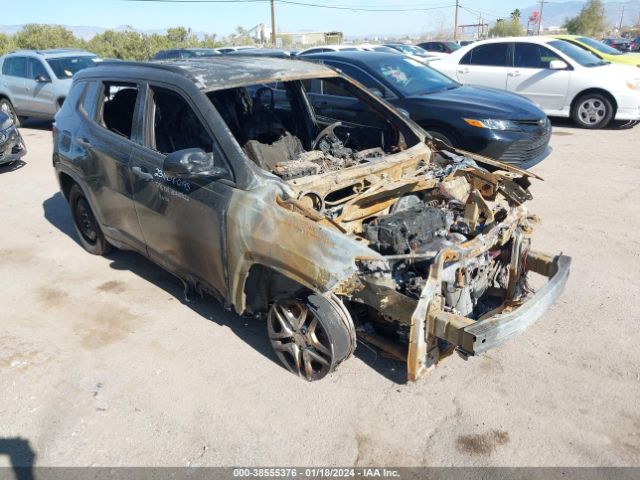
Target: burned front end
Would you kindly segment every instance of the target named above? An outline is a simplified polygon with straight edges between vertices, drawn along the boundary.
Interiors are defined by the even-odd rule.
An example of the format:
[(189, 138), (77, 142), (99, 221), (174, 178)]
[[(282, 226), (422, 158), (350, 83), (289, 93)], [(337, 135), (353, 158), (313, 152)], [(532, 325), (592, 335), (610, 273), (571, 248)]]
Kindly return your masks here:
[(26, 153), (26, 149), (22, 138), (11, 117), (4, 112), (0, 112), (0, 165), (12, 164), (22, 158)]
[[(416, 162), (414, 171), (399, 178), (371, 175), (360, 183), (345, 189), (354, 193), (344, 201), (323, 206), (323, 213), (360, 244), (366, 244), (376, 255), (358, 257), (358, 276), (338, 286), (335, 291), (344, 301), (356, 325), (359, 337), (407, 363), (409, 381), (417, 379), (444, 357), (455, 351), (466, 357), (479, 354), (504, 342), (521, 332), (543, 314), (561, 293), (569, 274), (570, 258), (565, 256), (550, 256), (531, 249), (531, 236), (538, 219), (528, 213), (523, 203), (531, 198), (528, 188), (533, 174), (465, 152), (458, 152), (432, 140), (431, 147), (434, 152), (428, 162)], [(299, 195), (303, 201), (310, 197), (311, 188)], [(547, 283), (535, 292), (533, 288), (546, 278)], [(322, 192), (322, 182), (316, 185)]]

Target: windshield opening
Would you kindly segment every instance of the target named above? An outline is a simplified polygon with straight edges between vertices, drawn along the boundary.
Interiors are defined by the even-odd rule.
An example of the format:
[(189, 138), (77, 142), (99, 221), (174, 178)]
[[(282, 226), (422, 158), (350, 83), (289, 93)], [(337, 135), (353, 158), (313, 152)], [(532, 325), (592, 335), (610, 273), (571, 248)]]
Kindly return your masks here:
[(92, 56), (80, 56), (76, 57), (52, 58), (46, 60), (58, 79), (71, 79), (75, 73), (85, 68), (95, 66), (95, 59), (98, 57)]
[(595, 55), (565, 40), (555, 40), (548, 43), (550, 45), (566, 55), (581, 65), (587, 67), (594, 67), (608, 64)]

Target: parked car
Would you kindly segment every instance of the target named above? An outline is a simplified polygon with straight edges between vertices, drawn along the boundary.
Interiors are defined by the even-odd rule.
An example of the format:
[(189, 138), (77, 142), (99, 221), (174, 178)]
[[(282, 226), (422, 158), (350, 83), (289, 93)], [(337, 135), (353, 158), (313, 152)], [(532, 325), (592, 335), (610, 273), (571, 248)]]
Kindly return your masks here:
[(263, 56), (281, 58), (288, 58), (291, 56), (289, 52), (280, 49), (260, 48), (256, 48), (252, 49), (243, 49), (228, 53), (227, 55), (254, 56)]
[(630, 46), (631, 51), (634, 52), (640, 52), (640, 36), (634, 38)]
[(544, 37), (519, 37), (515, 38), (487, 40), (470, 45), (433, 64), (434, 68), (465, 84), (481, 85), (504, 89), (524, 95), (536, 103), (548, 116), (571, 117), (578, 126), (585, 128), (605, 128), (613, 119), (634, 122), (640, 119), (640, 70), (608, 63), (581, 48), (563, 40)]
[[(436, 70), (401, 55), (372, 52), (334, 52), (307, 56), (311, 60), (315, 60), (339, 69), (343, 73), (354, 79), (402, 111), (433, 136), (450, 145), (513, 164), (536, 164), (548, 155), (551, 126), (545, 114), (525, 97), (500, 90), (483, 87), (464, 86)], [(351, 99), (323, 91), (321, 81), (312, 82), (308, 91), (316, 112), (328, 109), (348, 110)], [(358, 113), (356, 109), (352, 115), (357, 119)]]
[(160, 51), (153, 56), (151, 60), (187, 59), (197, 57), (208, 57), (222, 54), (218, 51), (210, 48), (182, 48), (180, 49), (172, 49)]
[(392, 48), (409, 57), (415, 60), (425, 64), (430, 62), (441, 57), (433, 52), (428, 52), (421, 48), (411, 45), (400, 43), (390, 43), (383, 46)]
[(63, 103), (68, 94), (73, 75), (84, 68), (95, 66), (97, 59), (96, 55), (85, 51), (70, 49), (59, 49), (57, 50), (26, 50), (16, 51), (0, 57), (0, 110), (10, 114), (16, 126), (20, 126), (22, 119), (26, 117), (33, 117), (45, 119), (52, 119)]
[(0, 111), (0, 166), (10, 165), (16, 162), (26, 154), (26, 149), (22, 138), (11, 116), (10, 117), (6, 111)]
[(245, 49), (254, 49), (258, 47), (251, 45), (246, 45), (244, 46), (228, 46), (216, 48), (214, 50), (218, 51), (220, 53), (225, 54)]
[(459, 43), (460, 47), (463, 47), (471, 44), (475, 42), (475, 40), (461, 40), (457, 43)]
[[(408, 380), (415, 380), (456, 348), (464, 355), (477, 355), (511, 339), (539, 318), (561, 293), (569, 273), (570, 258), (543, 254), (531, 249), (532, 219), (522, 204), (532, 197), (528, 188), (535, 174), (484, 157), (463, 153), (425, 137), (425, 132), (387, 103), (328, 67), (298, 60), (225, 56), (167, 64), (126, 62), (103, 64), (76, 75), (69, 100), (55, 118), (53, 157), (55, 173), (71, 211), (80, 244), (91, 254), (105, 254), (112, 246), (138, 251), (182, 279), (188, 293), (212, 294), (236, 311), (266, 319), (265, 329), (277, 356), (286, 368), (309, 381), (324, 377), (355, 351), (356, 336), (407, 362)], [(315, 112), (310, 108), (304, 84), (315, 79), (351, 93), (361, 104), (361, 115), (355, 119), (339, 111)], [(548, 283), (532, 294), (526, 276), (532, 271), (549, 278)], [(491, 174), (475, 162), (499, 168)], [(276, 100), (274, 89), (286, 90), (287, 95)]]
[(366, 49), (362, 47), (357, 45), (322, 45), (308, 48), (301, 51), (296, 55), (301, 56), (310, 54), (327, 52), (332, 51), (360, 51)]
[(607, 45), (621, 52), (629, 52), (631, 49), (632, 40), (624, 38), (605, 38), (602, 42)]
[(361, 44), (359, 46), (361, 50), (368, 51), (384, 52), (387, 53), (402, 54), (399, 51), (390, 47), (382, 45), (370, 44)]
[(588, 37), (571, 35), (554, 35), (553, 38), (561, 39), (569, 42), (590, 52), (600, 58), (608, 62), (640, 67), (640, 55), (633, 55), (623, 54), (622, 52), (603, 43)]
[(429, 52), (432, 52), (438, 54), (449, 54), (461, 48), (461, 45), (453, 41), (430, 41), (417, 44), (417, 46)]

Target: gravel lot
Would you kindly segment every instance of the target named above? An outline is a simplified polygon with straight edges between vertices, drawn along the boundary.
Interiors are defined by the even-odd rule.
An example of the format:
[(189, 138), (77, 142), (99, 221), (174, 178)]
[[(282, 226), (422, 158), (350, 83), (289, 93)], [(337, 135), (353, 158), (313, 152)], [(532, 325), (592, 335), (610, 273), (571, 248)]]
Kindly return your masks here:
[[(20, 168), (0, 168), (0, 322), (0, 440), (18, 437), (29, 442), (37, 465), (107, 465), (376, 466), (459, 465), (523, 466), (640, 465), (640, 235), (640, 161), (638, 129), (595, 131), (578, 130), (563, 122), (554, 127), (552, 156), (532, 169), (546, 180), (534, 183), (530, 210), (543, 218), (533, 242), (537, 249), (573, 256), (572, 276), (558, 304), (522, 336), (489, 354), (465, 361), (456, 356), (446, 359), (429, 377), (415, 384), (403, 384), (403, 367), (359, 345), (355, 356), (325, 380), (310, 384), (296, 378), (275, 362), (263, 324), (227, 313), (211, 299), (191, 305), (182, 304), (181, 282), (137, 254), (117, 251), (104, 258), (89, 255), (78, 245), (66, 204), (58, 189), (51, 166), (51, 132), (47, 125), (21, 129), (29, 152)], [(9, 464), (8, 457), (0, 452), (0, 466)]]

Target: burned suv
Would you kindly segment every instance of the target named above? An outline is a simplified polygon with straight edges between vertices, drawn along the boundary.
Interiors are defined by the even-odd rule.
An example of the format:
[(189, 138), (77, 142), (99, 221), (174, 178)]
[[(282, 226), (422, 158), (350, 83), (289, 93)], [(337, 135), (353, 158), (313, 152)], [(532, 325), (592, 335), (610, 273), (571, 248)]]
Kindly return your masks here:
[[(238, 313), (263, 318), (273, 349), (286, 368), (309, 381), (324, 377), (352, 354), (358, 337), (406, 363), (408, 380), (416, 380), (454, 350), (465, 356), (477, 355), (512, 338), (541, 316), (560, 294), (568, 277), (570, 258), (533, 251), (530, 240), (535, 219), (522, 204), (531, 198), (528, 188), (535, 174), (473, 154), (460, 152), (430, 137), (413, 122), (355, 82), (326, 67), (297, 60), (224, 56), (164, 63), (106, 63), (79, 73), (55, 122), (53, 161), (61, 189), (68, 201), (81, 244), (92, 254), (104, 254), (113, 246), (137, 251), (183, 280), (186, 296), (210, 294)], [(344, 97), (346, 108), (314, 109), (307, 95), (310, 82), (321, 82), (321, 91)], [(534, 294), (530, 280), (533, 275), (549, 279)]]

